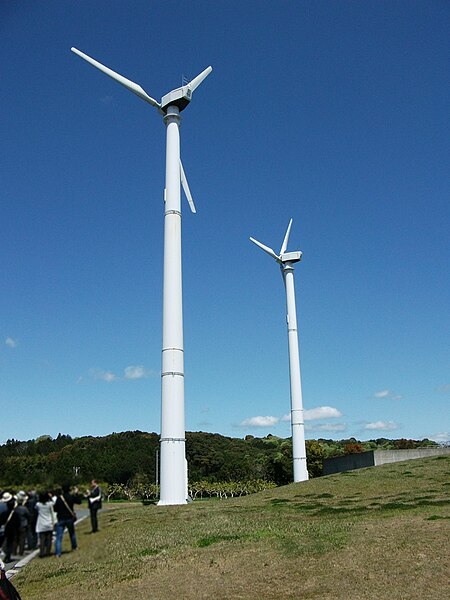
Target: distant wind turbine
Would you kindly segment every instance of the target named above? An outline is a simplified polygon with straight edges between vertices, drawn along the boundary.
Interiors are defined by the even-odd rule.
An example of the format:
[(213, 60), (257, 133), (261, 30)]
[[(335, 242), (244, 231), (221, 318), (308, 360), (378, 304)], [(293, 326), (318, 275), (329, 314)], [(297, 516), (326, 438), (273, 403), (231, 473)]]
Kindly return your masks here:
[(273, 258), (280, 266), (285, 285), (286, 296), (290, 376), (291, 422), (293, 453), (293, 466), (294, 482), (300, 482), (308, 480), (304, 426), (301, 380), (296, 310), (294, 280), (294, 264), (300, 261), (302, 257), (302, 251), (286, 252), (288, 242), (292, 224), (291, 218), (280, 251), (278, 255), (269, 247), (251, 237), (250, 240)]
[(193, 93), (212, 70), (211, 65), (185, 85), (169, 92), (158, 102), (146, 93), (141, 86), (127, 79), (73, 47), (72, 51), (103, 72), (158, 110), (166, 125), (166, 178), (164, 194), (165, 207), (164, 232), (163, 330), (162, 353), (162, 381), (160, 459), (160, 505), (174, 505), (185, 504), (187, 500), (187, 468), (185, 446), (184, 369), (182, 298), (181, 244), (181, 196), (180, 183), (183, 188), (192, 212), (196, 212), (192, 197), (180, 158), (180, 137), (179, 133), (180, 113), (191, 101)]

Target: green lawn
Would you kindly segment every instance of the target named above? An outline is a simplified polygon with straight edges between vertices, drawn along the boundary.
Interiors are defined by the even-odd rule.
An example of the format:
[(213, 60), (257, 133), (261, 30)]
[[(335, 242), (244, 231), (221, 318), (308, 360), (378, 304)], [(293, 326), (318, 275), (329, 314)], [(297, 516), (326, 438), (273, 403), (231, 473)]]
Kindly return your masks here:
[(197, 502), (181, 507), (164, 507), (118, 504), (100, 512), (100, 533), (90, 536), (87, 521), (78, 527), (79, 550), (75, 553), (66, 552), (61, 559), (34, 560), (13, 580), (24, 600), (69, 599), (80, 597), (117, 599), (136, 598), (168, 599), (201, 598), (259, 598), (408, 600), (421, 598), (445, 599), (449, 597), (450, 457), (435, 457), (333, 475), (283, 487), (242, 498), (211, 502)]

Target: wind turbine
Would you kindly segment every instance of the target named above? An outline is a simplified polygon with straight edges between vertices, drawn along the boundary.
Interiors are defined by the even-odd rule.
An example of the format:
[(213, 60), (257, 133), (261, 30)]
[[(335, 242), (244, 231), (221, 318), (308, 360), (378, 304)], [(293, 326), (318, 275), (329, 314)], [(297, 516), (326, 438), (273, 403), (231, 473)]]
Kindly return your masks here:
[(183, 188), (191, 209), (195, 213), (195, 207), (180, 158), (180, 142), (179, 127), (181, 118), (180, 113), (191, 101), (193, 93), (212, 70), (211, 65), (185, 85), (169, 92), (158, 102), (146, 93), (141, 86), (120, 75), (77, 49), (72, 47), (73, 52), (112, 78), (152, 106), (161, 114), (166, 125), (166, 175), (164, 195), (165, 208), (164, 219), (164, 261), (163, 306), (161, 428), (160, 449), (160, 505), (174, 505), (185, 504), (187, 500), (187, 464), (185, 454), (184, 364), (182, 300), (181, 240), (181, 196), (180, 183)]
[(306, 458), (302, 395), (298, 337), (294, 280), (294, 264), (302, 260), (302, 251), (286, 252), (288, 242), (292, 224), (292, 218), (289, 223), (279, 254), (275, 253), (273, 249), (250, 237), (251, 241), (272, 257), (280, 266), (286, 290), (287, 320), (289, 355), (291, 410), (291, 422), (293, 453), (293, 464), (294, 482), (308, 481), (308, 474)]

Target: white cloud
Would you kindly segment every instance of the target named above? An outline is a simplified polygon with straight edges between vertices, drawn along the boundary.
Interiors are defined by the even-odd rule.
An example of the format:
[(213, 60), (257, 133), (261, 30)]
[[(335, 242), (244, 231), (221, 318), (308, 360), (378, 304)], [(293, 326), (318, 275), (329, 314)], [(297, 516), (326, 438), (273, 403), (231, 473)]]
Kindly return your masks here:
[(445, 384), (441, 386), (438, 389), (439, 392), (446, 393), (450, 392), (450, 384)]
[[(343, 416), (341, 412), (337, 408), (327, 406), (323, 406), (312, 409), (304, 410), (304, 420), (315, 420), (333, 418), (338, 418)], [(282, 417), (280, 421), (290, 421), (291, 419), (290, 413)]]
[(390, 392), (391, 391), (387, 389), (375, 393), (374, 396), (374, 397), (379, 398), (384, 398), (389, 396)]
[(337, 432), (344, 431), (348, 428), (345, 424), (341, 423), (324, 423), (326, 424), (321, 424), (313, 425), (315, 424), (306, 425), (305, 429), (309, 431), (324, 431)]
[(15, 348), (18, 344), (18, 342), (12, 338), (11, 337), (7, 337), (5, 341), (5, 343), (8, 347), (13, 348)]
[(104, 381), (110, 383), (119, 379), (118, 378), (113, 372), (109, 371), (104, 371), (100, 369), (91, 369), (90, 371), (90, 375), (95, 379)]
[(240, 424), (241, 426), (252, 427), (268, 427), (276, 425), (279, 421), (279, 417), (269, 416), (256, 416), (243, 420)]
[(124, 370), (125, 379), (130, 379), (132, 380), (145, 378), (150, 376), (150, 372), (145, 369), (142, 365), (127, 366)]
[(304, 411), (304, 420), (313, 420), (333, 418), (338, 418), (342, 416), (342, 413), (337, 409), (333, 407), (327, 406), (318, 407)]
[(399, 428), (398, 424), (392, 421), (375, 421), (377, 422), (367, 423), (364, 427), (365, 430), (373, 430), (390, 431), (395, 430)]
[(436, 441), (441, 443), (450, 441), (450, 432), (441, 432), (434, 435), (429, 436), (429, 439)]
[[(122, 380), (137, 380), (149, 377), (155, 374), (155, 372), (148, 370), (143, 365), (131, 365), (123, 369), (124, 374), (123, 377), (117, 375), (113, 372), (95, 368), (89, 370), (89, 377), (95, 380), (101, 380), (109, 383)], [(84, 377), (80, 377), (77, 382), (78, 383), (84, 382)]]
[(393, 400), (399, 400), (403, 397), (401, 395), (392, 393), (392, 390), (386, 389), (375, 393), (373, 397), (376, 398), (380, 399), (385, 398)]

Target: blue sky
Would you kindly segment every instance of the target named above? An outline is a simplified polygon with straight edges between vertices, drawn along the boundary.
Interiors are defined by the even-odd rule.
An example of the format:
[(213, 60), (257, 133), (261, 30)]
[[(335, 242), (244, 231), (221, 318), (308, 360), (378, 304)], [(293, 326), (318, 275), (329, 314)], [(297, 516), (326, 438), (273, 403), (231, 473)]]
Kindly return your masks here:
[(445, 1), (305, 1), (191, 2), (157, 1), (2, 0), (0, 7), (0, 181), (1, 185), (0, 356), (0, 440), (33, 438), (43, 434), (98, 435), (133, 429), (160, 431), (160, 376), (165, 126), (156, 111), (70, 52), (73, 45), (139, 84), (156, 99), (211, 64), (214, 69), (183, 114), (181, 133), (182, 159), (198, 211), (195, 216), (183, 205), (183, 263), (186, 396), (186, 429), (210, 431), (232, 436), (289, 435), (289, 385), (284, 287), (276, 264), (249, 241), (250, 235), (279, 250), (290, 217), (294, 218), (289, 249), (304, 251), (295, 273), (307, 438), (390, 437), (450, 439), (449, 248), (449, 44), (450, 4)]

